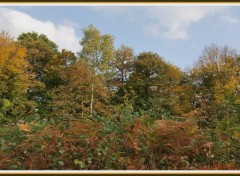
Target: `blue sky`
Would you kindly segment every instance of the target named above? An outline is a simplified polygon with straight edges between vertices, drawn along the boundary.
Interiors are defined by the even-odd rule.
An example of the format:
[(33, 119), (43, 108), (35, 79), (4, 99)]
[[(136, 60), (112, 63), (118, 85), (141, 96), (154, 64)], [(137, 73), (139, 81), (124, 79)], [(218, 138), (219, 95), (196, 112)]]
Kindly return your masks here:
[(238, 51), (240, 48), (240, 6), (216, 4), (215, 5), (205, 4), (194, 5), (194, 4), (169, 5), (163, 4), (152, 5), (148, 4), (144, 5), (130, 5), (126, 4), (120, 5), (102, 5), (96, 4), (91, 6), (78, 4), (72, 5), (37, 5), (6, 5), (0, 4), (0, 30), (5, 30), (9, 32), (11, 36), (16, 37), (23, 32), (35, 31), (46, 35), (58, 45), (60, 49), (65, 48), (76, 52), (82, 49), (79, 42), (83, 36), (82, 29), (90, 24), (92, 24), (101, 31), (102, 34), (108, 33), (114, 36), (115, 40), (115, 49), (123, 44), (133, 48), (136, 54), (147, 51), (156, 52), (167, 61), (183, 69), (191, 67), (201, 54), (204, 48), (214, 42), (220, 46), (226, 45)]

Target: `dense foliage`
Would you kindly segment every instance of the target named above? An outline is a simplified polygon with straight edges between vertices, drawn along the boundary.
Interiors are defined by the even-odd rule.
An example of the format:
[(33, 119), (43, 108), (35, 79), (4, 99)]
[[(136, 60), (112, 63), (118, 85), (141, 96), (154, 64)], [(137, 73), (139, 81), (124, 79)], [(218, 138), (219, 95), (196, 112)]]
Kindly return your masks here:
[(153, 52), (145, 52), (135, 55), (133, 48), (123, 45), (119, 49), (114, 49), (114, 37), (108, 34), (103, 34), (92, 25), (83, 29), (82, 48), (77, 54), (67, 50), (58, 51), (57, 45), (43, 34), (39, 34), (35, 32), (23, 33), (15, 41), (4, 31), (0, 33), (0, 169), (5, 170), (47, 169), (64, 170), (130, 170), (209, 170), (240, 169), (240, 56), (236, 51), (226, 46), (221, 47), (214, 44), (207, 46), (193, 67), (185, 71), (165, 61), (164, 58)]

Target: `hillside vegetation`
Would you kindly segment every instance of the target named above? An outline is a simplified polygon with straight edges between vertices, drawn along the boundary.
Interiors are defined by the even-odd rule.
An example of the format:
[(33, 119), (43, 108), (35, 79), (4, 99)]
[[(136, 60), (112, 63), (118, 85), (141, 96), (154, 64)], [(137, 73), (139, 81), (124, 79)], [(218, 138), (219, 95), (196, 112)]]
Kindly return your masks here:
[(83, 37), (80, 43), (82, 47), (77, 54), (65, 49), (59, 51), (57, 45), (43, 34), (34, 32), (22, 33), (15, 41), (8, 32), (1, 31), (0, 36), (0, 169), (5, 170), (165, 170), (231, 170), (240, 169), (240, 55), (233, 49), (212, 44), (206, 47), (193, 66), (185, 71), (170, 63), (156, 53), (150, 52), (143, 52), (136, 55), (133, 48), (123, 45), (118, 48), (114, 48), (114, 37), (109, 34), (102, 34), (95, 26), (91, 25), (83, 29)]

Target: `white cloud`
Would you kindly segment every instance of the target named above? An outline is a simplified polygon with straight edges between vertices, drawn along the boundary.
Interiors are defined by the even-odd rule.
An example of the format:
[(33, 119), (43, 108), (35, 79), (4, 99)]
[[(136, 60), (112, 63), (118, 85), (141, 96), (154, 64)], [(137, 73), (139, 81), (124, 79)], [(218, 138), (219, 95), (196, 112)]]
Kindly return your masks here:
[(233, 17), (229, 16), (223, 16), (219, 19), (222, 21), (226, 23), (233, 24), (239, 24), (239, 20)]
[(6, 8), (0, 8), (0, 30), (4, 30), (9, 32), (12, 37), (17, 38), (21, 33), (34, 31), (39, 33), (40, 34), (44, 33), (47, 37), (58, 45), (60, 50), (64, 48), (72, 51), (75, 52), (79, 51), (81, 48), (79, 44), (80, 38), (76, 35), (74, 27), (74, 24), (69, 23), (67, 22), (63, 24), (59, 25), (55, 25), (53, 22), (49, 21), (43, 21), (33, 18), (29, 15), (25, 13), (19, 11)]
[(128, 7), (124, 6), (112, 7), (107, 6), (105, 7), (99, 6), (101, 7), (95, 7), (92, 9), (101, 13), (107, 17), (111, 17), (115, 16), (124, 15), (125, 19), (133, 21), (140, 24), (146, 35), (150, 35), (167, 39), (172, 39), (176, 40), (178, 39), (182, 40), (187, 39), (189, 35), (188, 31), (192, 24), (196, 23), (205, 18), (210, 17), (213, 15), (216, 15), (230, 7), (226, 6), (166, 6), (160, 5), (162, 6), (132, 6)]
[(169, 7), (154, 7), (148, 10), (147, 14), (152, 21), (152, 22), (145, 25), (144, 29), (146, 34), (150, 34), (164, 38), (169, 39), (186, 39), (189, 37), (188, 30), (191, 25), (201, 20), (202, 19), (218, 13), (225, 9), (225, 7), (199, 6), (185, 6), (187, 7), (180, 6), (178, 7), (173, 6)]

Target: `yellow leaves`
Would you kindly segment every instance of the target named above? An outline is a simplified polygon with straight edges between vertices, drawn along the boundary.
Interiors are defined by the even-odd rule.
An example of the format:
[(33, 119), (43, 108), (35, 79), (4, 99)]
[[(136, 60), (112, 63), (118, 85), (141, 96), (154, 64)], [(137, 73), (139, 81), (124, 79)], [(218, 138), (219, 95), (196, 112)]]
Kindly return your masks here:
[(35, 75), (29, 72), (30, 65), (27, 60), (25, 56), (26, 56), (26, 49), (22, 47), (21, 47), (12, 39), (10, 37), (7, 33), (2, 32), (1, 34), (0, 32), (0, 77), (1, 81), (5, 83), (0, 85), (0, 95), (3, 91), (4, 92), (6, 97), (13, 97), (9, 100), (15, 103), (13, 105), (14, 107), (17, 103), (19, 106), (24, 103), (22, 102), (23, 98), (16, 98), (22, 96), (36, 83), (33, 80), (33, 79)]
[(234, 103), (236, 105), (240, 105), (240, 98), (239, 98), (235, 100)]
[(182, 78), (183, 74), (183, 72), (181, 72), (181, 70), (177, 67), (171, 64), (168, 64), (168, 68), (169, 70), (168, 75), (169, 73), (169, 78), (175, 81), (175, 82), (179, 82)]
[(24, 48), (20, 47), (12, 40), (10, 40), (10, 38), (7, 34), (3, 33), (1, 33), (0, 36), (0, 57), (1, 55), (0, 64), (0, 74), (3, 75), (8, 76), (11, 74), (17, 75), (20, 74), (24, 74), (26, 77), (26, 71), (29, 65), (25, 58), (26, 51)]
[(215, 98), (217, 103), (221, 103), (223, 100), (229, 98), (227, 97), (232, 97), (236, 102), (238, 101), (237, 98), (237, 89), (239, 85), (239, 79), (238, 81), (236, 75), (235, 77), (231, 77), (225, 84), (223, 84), (218, 81), (215, 82), (215, 88), (214, 86), (215, 94)]
[(235, 132), (234, 135), (237, 140), (240, 141), (240, 132)]
[(17, 124), (20, 130), (22, 131), (31, 132), (31, 129), (29, 125), (27, 124)]
[(226, 47), (221, 48), (215, 45), (207, 47), (204, 51), (202, 55), (197, 63), (191, 71), (191, 75), (196, 83), (198, 91), (201, 91), (202, 94), (209, 94), (208, 102), (211, 101), (211, 103), (220, 107), (224, 106), (228, 104), (229, 105), (235, 106), (238, 101), (238, 96), (239, 96), (237, 92), (240, 80), (240, 78), (238, 74), (239, 70), (239, 63), (237, 55), (234, 50), (230, 49)]

